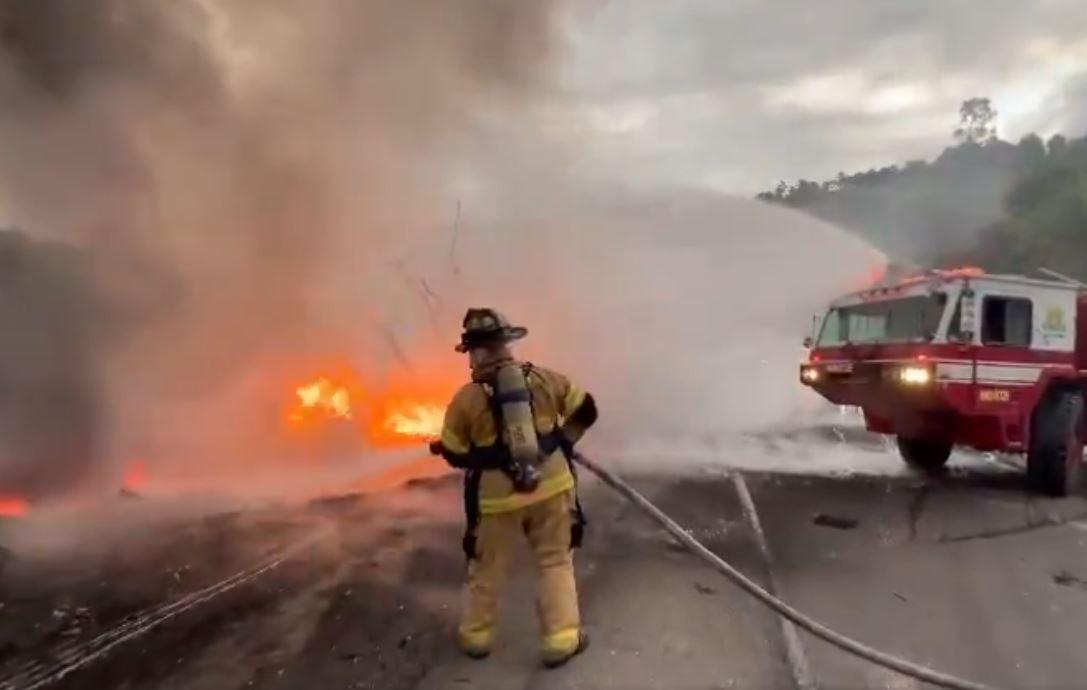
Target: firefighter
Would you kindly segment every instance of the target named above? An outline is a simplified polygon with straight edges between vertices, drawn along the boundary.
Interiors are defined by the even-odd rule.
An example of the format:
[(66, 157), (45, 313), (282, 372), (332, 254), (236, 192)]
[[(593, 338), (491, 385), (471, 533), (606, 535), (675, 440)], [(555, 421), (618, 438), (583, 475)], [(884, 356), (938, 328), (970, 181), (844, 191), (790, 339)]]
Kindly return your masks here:
[(559, 667), (586, 649), (589, 639), (581, 628), (571, 550), (579, 546), (585, 523), (576, 492), (576, 478), (571, 460), (573, 447), (597, 416), (594, 398), (559, 373), (515, 360), (508, 344), (527, 335), (527, 329), (513, 326), (493, 308), (468, 309), (457, 351), (468, 354), (472, 380), (456, 393), (447, 409), (441, 439), (431, 444), (431, 452), (443, 456), (452, 466), (465, 470), (465, 504), (467, 524), (462, 544), (469, 563), (458, 642), (463, 653), (480, 660), (490, 655), (496, 636), (496, 612), (512, 550), (519, 535), (526, 535), (540, 575), (537, 609), (542, 633), (541, 661), (548, 668)]

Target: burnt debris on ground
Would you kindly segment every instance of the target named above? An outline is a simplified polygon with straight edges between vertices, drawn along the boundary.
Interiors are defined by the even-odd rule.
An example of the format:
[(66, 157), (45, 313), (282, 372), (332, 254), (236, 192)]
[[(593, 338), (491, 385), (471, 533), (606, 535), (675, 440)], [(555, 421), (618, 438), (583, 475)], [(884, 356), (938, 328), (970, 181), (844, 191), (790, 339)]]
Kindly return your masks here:
[[(213, 687), (409, 687), (425, 670), (450, 632), (463, 562), (452, 563), (442, 546), (459, 541), (459, 495), (447, 483), (433, 482), (359, 500), (331, 500), (294, 510), (225, 513), (187, 521), (159, 530), (152, 538), (117, 544), (73, 561), (22, 559), (16, 553), (0, 575), (0, 684), (29, 667), (60, 668), (58, 652), (133, 628), (142, 614), (221, 581), (318, 532), (321, 537), (272, 569), (126, 641), (55, 683), (57, 688), (125, 688), (194, 687), (209, 681)], [(417, 510), (411, 502), (450, 507)]]

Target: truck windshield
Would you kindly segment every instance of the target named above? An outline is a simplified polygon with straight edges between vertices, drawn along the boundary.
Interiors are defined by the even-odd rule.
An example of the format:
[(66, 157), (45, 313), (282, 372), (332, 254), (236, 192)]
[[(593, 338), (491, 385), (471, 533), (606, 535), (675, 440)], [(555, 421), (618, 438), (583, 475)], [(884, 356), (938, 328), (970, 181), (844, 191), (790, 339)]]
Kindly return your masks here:
[(866, 303), (831, 309), (824, 321), (817, 343), (818, 346), (834, 346), (846, 344), (862, 344), (925, 341), (934, 339), (947, 303), (947, 295), (942, 292), (929, 295)]

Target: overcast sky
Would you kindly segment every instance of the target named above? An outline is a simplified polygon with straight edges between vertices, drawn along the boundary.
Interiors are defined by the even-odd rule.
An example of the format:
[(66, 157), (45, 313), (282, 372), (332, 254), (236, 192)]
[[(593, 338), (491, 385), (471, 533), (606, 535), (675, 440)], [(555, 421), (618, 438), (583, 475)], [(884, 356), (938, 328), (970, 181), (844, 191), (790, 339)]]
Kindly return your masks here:
[(1014, 141), (1027, 132), (1081, 134), (1087, 131), (1087, 0), (639, 0), (613, 0), (571, 21), (563, 81), (570, 97), (557, 120), (584, 137), (599, 164), (636, 182), (695, 184), (748, 195), (771, 186), (779, 179), (816, 178), (936, 155), (950, 142), (960, 101), (973, 96), (990, 96), (1000, 113), (1000, 136)]

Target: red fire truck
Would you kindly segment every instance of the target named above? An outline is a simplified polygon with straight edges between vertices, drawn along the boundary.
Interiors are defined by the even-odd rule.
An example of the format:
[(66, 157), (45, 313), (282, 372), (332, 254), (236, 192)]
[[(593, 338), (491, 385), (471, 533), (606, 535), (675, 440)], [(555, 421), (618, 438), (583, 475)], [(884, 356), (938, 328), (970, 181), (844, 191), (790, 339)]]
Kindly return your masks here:
[(834, 403), (861, 407), (869, 431), (894, 435), (903, 460), (910, 465), (931, 473), (944, 467), (955, 444), (980, 450), (1026, 454), (1028, 484), (1034, 490), (1061, 497), (1079, 489), (1085, 434), (1084, 396), (1087, 391), (1087, 295), (1082, 284), (1069, 279), (1043, 280), (968, 270), (931, 272), (850, 294), (834, 302), (809, 340), (809, 360), (800, 367), (800, 381)]

